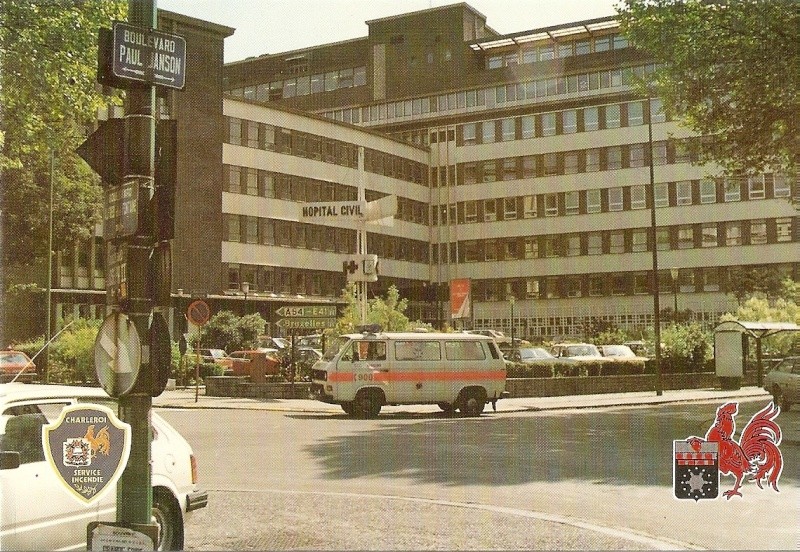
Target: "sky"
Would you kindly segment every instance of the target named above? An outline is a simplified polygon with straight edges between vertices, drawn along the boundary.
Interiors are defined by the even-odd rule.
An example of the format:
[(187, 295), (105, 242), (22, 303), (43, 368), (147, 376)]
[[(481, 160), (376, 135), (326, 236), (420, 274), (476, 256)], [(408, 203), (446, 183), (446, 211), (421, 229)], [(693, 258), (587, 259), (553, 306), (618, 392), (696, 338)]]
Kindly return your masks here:
[[(367, 36), (368, 28), (365, 21), (457, 3), (457, 0), (156, 0), (158, 8), (235, 28), (234, 34), (225, 40), (225, 63), (270, 53), (278, 53)], [(506, 34), (566, 23), (616, 14), (615, 7), (623, 0), (467, 0), (468, 4), (487, 17), (487, 25), (502, 34)]]

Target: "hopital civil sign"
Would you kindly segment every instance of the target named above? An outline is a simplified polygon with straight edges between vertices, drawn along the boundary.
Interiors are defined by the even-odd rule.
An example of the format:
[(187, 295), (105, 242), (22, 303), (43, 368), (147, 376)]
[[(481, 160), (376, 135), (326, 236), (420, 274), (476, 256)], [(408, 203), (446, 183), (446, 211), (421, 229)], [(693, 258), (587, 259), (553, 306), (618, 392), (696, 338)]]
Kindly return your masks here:
[(154, 30), (133, 26), (123, 22), (115, 21), (113, 25), (113, 74), (117, 77), (145, 82), (150, 84), (172, 88), (183, 89), (185, 85), (186, 59), (186, 42), (183, 37)]

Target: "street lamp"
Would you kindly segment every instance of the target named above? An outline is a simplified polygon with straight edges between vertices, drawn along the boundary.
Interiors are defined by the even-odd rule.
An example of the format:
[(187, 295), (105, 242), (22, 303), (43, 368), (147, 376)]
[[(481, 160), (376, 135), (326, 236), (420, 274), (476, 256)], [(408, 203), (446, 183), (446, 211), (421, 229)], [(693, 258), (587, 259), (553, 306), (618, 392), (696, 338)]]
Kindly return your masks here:
[(514, 345), (515, 330), (514, 327), (514, 313), (515, 297), (511, 294), (508, 299), (510, 304), (510, 321), (511, 323), (510, 328), (511, 346), (513, 349)]
[(662, 389), (661, 364), (660, 365), (661, 351), (660, 318), (660, 293), (658, 269), (658, 252), (655, 195), (654, 161), (653, 131), (652, 124), (652, 95), (648, 89), (647, 99), (648, 133), (649, 161), (649, 186), (651, 225), (650, 230), (652, 249), (653, 299), (655, 356), (654, 360), (656, 376), (656, 393), (659, 397), (663, 394)]
[(243, 291), (244, 295), (244, 314), (246, 315), (248, 310), (247, 307), (247, 298), (249, 290), (250, 285), (248, 281), (243, 281), (241, 284), (241, 290)]
[(672, 267), (670, 270), (672, 280), (673, 294), (673, 314), (674, 320), (677, 324), (678, 316), (677, 291), (677, 287), (679, 274), (679, 269), (676, 267)]

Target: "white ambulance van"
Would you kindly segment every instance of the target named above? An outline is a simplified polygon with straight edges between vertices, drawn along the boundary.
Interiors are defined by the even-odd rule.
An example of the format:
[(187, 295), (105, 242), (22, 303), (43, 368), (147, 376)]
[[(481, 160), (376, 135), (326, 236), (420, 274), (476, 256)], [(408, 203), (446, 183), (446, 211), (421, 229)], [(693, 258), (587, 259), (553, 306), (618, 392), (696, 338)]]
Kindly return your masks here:
[(329, 343), (325, 356), (312, 367), (312, 394), (317, 400), (340, 405), (348, 415), (370, 418), (378, 415), (383, 405), (415, 404), (436, 404), (447, 413), (459, 410), (464, 416), (480, 416), (487, 402), (496, 407), (496, 400), (509, 396), (505, 390), (506, 376), (505, 363), (496, 343), (491, 337), (459, 333), (388, 333), (378, 331), (344, 335)]

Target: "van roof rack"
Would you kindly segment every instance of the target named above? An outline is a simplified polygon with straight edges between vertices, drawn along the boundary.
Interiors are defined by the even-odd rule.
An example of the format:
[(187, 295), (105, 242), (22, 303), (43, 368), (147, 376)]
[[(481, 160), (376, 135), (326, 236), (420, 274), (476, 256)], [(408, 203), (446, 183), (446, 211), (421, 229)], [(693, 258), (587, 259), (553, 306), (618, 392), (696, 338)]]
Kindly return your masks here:
[(382, 326), (379, 324), (368, 324), (366, 325), (361, 325), (356, 327), (357, 333), (368, 334), (379, 334), (382, 330)]

